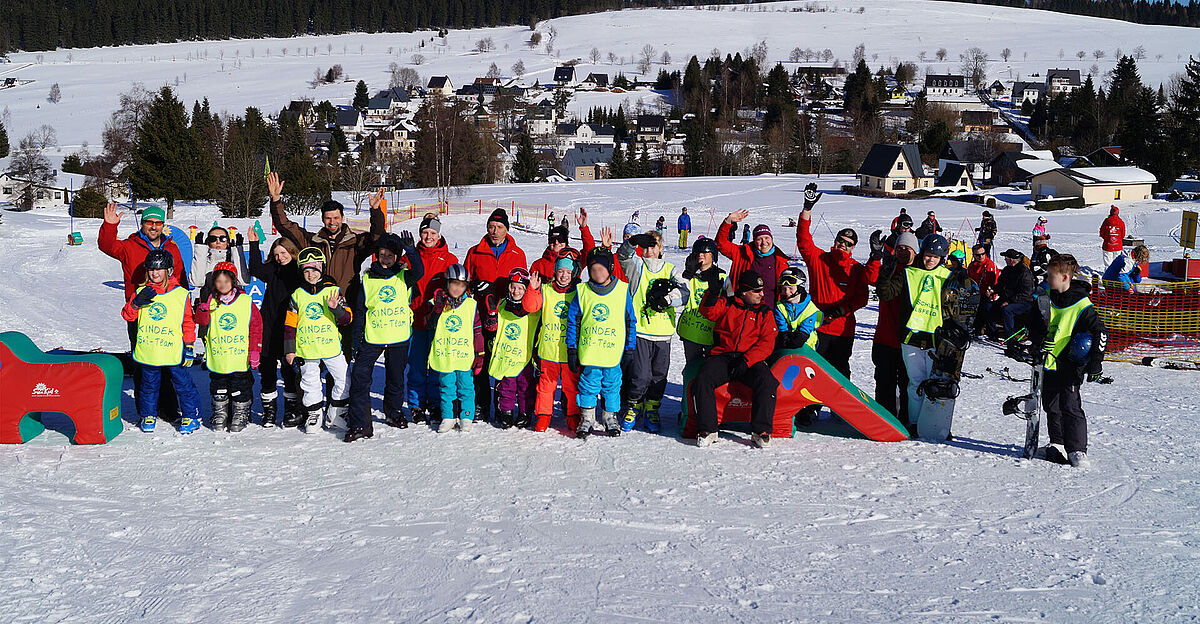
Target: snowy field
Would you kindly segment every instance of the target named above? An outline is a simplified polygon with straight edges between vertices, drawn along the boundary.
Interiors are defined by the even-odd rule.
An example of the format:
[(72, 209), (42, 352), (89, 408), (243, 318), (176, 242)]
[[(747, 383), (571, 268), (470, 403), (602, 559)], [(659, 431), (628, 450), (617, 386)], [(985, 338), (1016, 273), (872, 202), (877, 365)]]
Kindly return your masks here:
[[(0, 78), (13, 77), (34, 82), (0, 91), (0, 111), (9, 110), (8, 131), (12, 142), (45, 123), (54, 126), (65, 151), (87, 142), (98, 147), (105, 120), (133, 81), (140, 81), (151, 90), (168, 83), (187, 104), (208, 96), (214, 110), (241, 114), (248, 105), (275, 114), (292, 99), (308, 98), (349, 105), (356, 80), (364, 79), (373, 90), (387, 87), (389, 63), (410, 64), (415, 53), (426, 58), (417, 68), (421, 76), (448, 75), (457, 87), (485, 74), (493, 61), (507, 78), (518, 59), (526, 66), (525, 82), (550, 82), (556, 64), (579, 59), (579, 80), (592, 71), (636, 75), (636, 58), (645, 44), (655, 47), (654, 76), (660, 69), (681, 70), (693, 54), (706, 59), (714, 48), (723, 54), (744, 53), (759, 40), (768, 43), (768, 62), (787, 61), (792, 48), (828, 49), (846, 65), (856, 45), (863, 42), (871, 69), (908, 60), (931, 72), (958, 72), (960, 52), (977, 45), (991, 56), (990, 79), (1023, 79), (1051, 68), (1074, 68), (1088, 74), (1094, 64), (1102, 75), (1114, 66), (1118, 49), (1129, 55), (1140, 44), (1147, 54), (1138, 67), (1144, 82), (1155, 87), (1183, 68), (1190, 54), (1200, 56), (1200, 37), (1195, 29), (1149, 25), (1023, 9), (919, 0), (818, 0), (704, 8), (630, 10), (547, 20), (538, 25), (544, 41), (535, 51), (526, 45), (531, 32), (525, 26), (450, 32), (444, 44), (431, 33), (358, 34), (280, 39), (193, 42), (12, 54), (13, 63), (0, 66)], [(662, 99), (648, 90), (625, 94), (578, 94), (570, 108), (579, 114), (596, 105), (656, 108)], [(308, 80), (336, 63), (343, 66), (351, 82), (309, 88)], [(496, 47), (488, 53), (474, 52), (476, 41), (491, 37)], [(55, 105), (46, 101), (51, 84), (61, 86), (62, 100)], [(808, 4), (828, 9), (820, 13), (793, 12)], [(947, 49), (947, 62), (936, 62), (937, 49)], [(589, 60), (593, 46), (600, 52), (599, 65)], [(1000, 60), (1003, 48), (1013, 50), (1009, 63)], [(670, 65), (657, 64), (665, 50), (671, 57)], [(553, 54), (544, 50), (553, 28)], [(1099, 48), (1105, 55), (1098, 60), (1092, 54)]]
[[(397, 431), (377, 422), (375, 439), (346, 445), (333, 435), (253, 427), (240, 434), (200, 432), (184, 438), (166, 426), (150, 436), (135, 430), (131, 397), (124, 401), (125, 432), (107, 446), (73, 447), (55, 431), (0, 453), (0, 619), (9, 622), (674, 622), (897, 621), (942, 622), (1185, 622), (1200, 618), (1200, 533), (1196, 373), (1108, 363), (1115, 385), (1085, 387), (1093, 468), (1085, 471), (1017, 459), (1025, 423), (999, 411), (1004, 397), (1027, 389), (983, 372), (986, 366), (1026, 371), (989, 347), (974, 345), (963, 369), (985, 377), (964, 380), (951, 444), (879, 443), (807, 432), (756, 451), (742, 434), (728, 432), (712, 449), (700, 450), (673, 435), (641, 432), (580, 442), (562, 432), (561, 419), (545, 434), (478, 427), (473, 432), (439, 435), (421, 426)], [(51, 212), (5, 213), (0, 228), (0, 330), (24, 331), (41, 347), (125, 349), (119, 265), (95, 249), (98, 221), (76, 223), (85, 244), (66, 248), (67, 217)], [(737, 207), (751, 210), (750, 223), (768, 223), (783, 249), (794, 251), (794, 233), (783, 225), (797, 213), (805, 176), (761, 176), (469, 188), (466, 198), (549, 204), (559, 215), (588, 207), (594, 228), (620, 225), (638, 208), (644, 225), (664, 214), (670, 240), (677, 208), (687, 205), (701, 234)], [(978, 206), (944, 200), (906, 201), (847, 197), (835, 192), (847, 177), (824, 177), (817, 217), (834, 229), (853, 225), (864, 241), (855, 254), (865, 260), (868, 231), (886, 226), (902, 205), (916, 215), (934, 209), (948, 231), (979, 215)], [(1094, 266), (1099, 260), (1097, 229), (1106, 206), (1049, 215), (1053, 246)], [(1183, 206), (1148, 200), (1121, 205), (1131, 233), (1145, 236), (1158, 260), (1173, 252), (1167, 235)], [(852, 379), (869, 393), (873, 388), (869, 341), (876, 320), (874, 303), (860, 313)], [(1013, 208), (995, 211), (1001, 232), (997, 246), (1027, 249), (1035, 213)], [(483, 235), (485, 215), (447, 216), (443, 233), (460, 254)], [(683, 356), (675, 343), (663, 431), (674, 430)], [(172, 226), (207, 225), (217, 214), (212, 207), (184, 206)], [(540, 254), (544, 237), (513, 230), (530, 260)], [(820, 223), (815, 238), (825, 248), (833, 235)], [(428, 200), (412, 192), (399, 203)], [(128, 214), (121, 235), (134, 231)], [(206, 375), (193, 370), (203, 392)]]

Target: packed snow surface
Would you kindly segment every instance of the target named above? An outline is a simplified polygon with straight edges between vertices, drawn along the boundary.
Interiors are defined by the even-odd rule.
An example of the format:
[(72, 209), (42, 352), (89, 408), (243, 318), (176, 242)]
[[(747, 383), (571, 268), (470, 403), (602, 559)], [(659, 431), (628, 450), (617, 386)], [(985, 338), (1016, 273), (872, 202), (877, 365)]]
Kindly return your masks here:
[[(164, 423), (153, 435), (137, 431), (131, 396), (123, 404), (126, 431), (106, 446), (75, 447), (51, 430), (26, 445), (0, 448), (0, 611), (9, 622), (241, 621), (272, 622), (596, 622), (823, 621), (1184, 622), (1200, 618), (1200, 532), (1196, 373), (1106, 362), (1116, 384), (1084, 386), (1093, 467), (1086, 471), (1018, 458), (1025, 422), (1000, 413), (1001, 400), (1028, 388), (984, 371), (1007, 366), (1020, 378), (1029, 372), (986, 345), (973, 345), (963, 368), (984, 378), (963, 380), (951, 443), (880, 443), (808, 431), (755, 450), (742, 433), (726, 432), (718, 445), (702, 451), (673, 434), (684, 354), (675, 341), (662, 436), (640, 432), (582, 442), (564, 434), (560, 417), (550, 432), (502, 431), (482, 424), (469, 433), (437, 434), (420, 425), (397, 431), (377, 421), (375, 439), (345, 445), (334, 435), (252, 427), (240, 434), (199, 432), (185, 438)], [(41, 347), (126, 349), (119, 265), (95, 248), (98, 221), (75, 221), (85, 244), (66, 247), (66, 215), (4, 212), (0, 233), (0, 330), (24, 331)], [(671, 241), (678, 208), (688, 205), (697, 233), (711, 234), (725, 214), (742, 207), (773, 229), (778, 245), (794, 254), (794, 231), (784, 226), (797, 212), (808, 176), (767, 176), (478, 187), (463, 197), (484, 200), (485, 214), (446, 216), (443, 231), (458, 255), (481, 237), (489, 208), (514, 201), (549, 204), (560, 217), (588, 207), (593, 227), (621, 225), (638, 209), (644, 227), (665, 215)], [(823, 177), (814, 235), (825, 248), (838, 227), (855, 226), (864, 242), (854, 253), (865, 260), (869, 230), (886, 227), (901, 206), (916, 216), (934, 209), (948, 233), (979, 217), (979, 206), (942, 199), (911, 201), (855, 198), (836, 192), (850, 177)], [(1052, 245), (1095, 267), (1100, 255), (1097, 230), (1107, 206), (1049, 214)], [(1131, 234), (1144, 236), (1157, 259), (1174, 252), (1168, 233), (1179, 218), (1180, 205), (1146, 201), (1121, 204)], [(852, 381), (873, 391), (870, 340), (876, 319), (875, 302), (859, 313)], [(996, 247), (1028, 249), (1035, 214), (1014, 206), (995, 210), (1001, 233)], [(217, 215), (210, 206), (180, 206), (173, 224), (207, 226)], [(513, 228), (530, 261), (540, 254), (545, 237)], [(417, 192), (393, 196), (393, 205), (429, 201)], [(827, 415), (817, 429), (845, 432)], [(545, 222), (526, 213), (522, 221), (544, 232)], [(197, 367), (192, 372), (204, 392), (207, 376)], [(134, 231), (127, 214), (120, 234)], [(1000, 196), (1019, 207), (1020, 194)]]

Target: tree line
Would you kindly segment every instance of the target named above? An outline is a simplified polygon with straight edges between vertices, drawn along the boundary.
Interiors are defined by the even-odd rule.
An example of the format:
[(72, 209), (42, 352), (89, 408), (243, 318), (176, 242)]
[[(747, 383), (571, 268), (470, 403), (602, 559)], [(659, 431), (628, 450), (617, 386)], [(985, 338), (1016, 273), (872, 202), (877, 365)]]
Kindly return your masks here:
[(1143, 0), (945, 0), (948, 1), (1045, 10), (1069, 14), (1115, 19), (1142, 24), (1200, 27), (1200, 3), (1193, 0), (1186, 3), (1172, 0), (1149, 1)]
[(170, 0), (156, 3), (142, 0), (16, 0), (0, 3), (0, 52), (21, 50), (30, 51), (212, 39), (286, 37), (354, 32), (408, 32), (426, 29), (456, 28), (463, 29), (516, 24), (534, 25), (540, 19), (623, 8), (688, 5), (696, 4), (695, 0), (454, 0), (427, 0), (419, 3), (402, 0), (276, 0), (268, 3), (245, 0)]

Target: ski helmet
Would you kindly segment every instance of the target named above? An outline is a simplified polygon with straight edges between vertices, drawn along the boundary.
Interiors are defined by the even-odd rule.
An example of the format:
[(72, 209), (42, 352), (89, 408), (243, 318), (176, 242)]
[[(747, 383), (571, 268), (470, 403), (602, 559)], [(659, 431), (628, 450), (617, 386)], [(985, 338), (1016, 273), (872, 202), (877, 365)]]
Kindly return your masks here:
[(920, 253), (925, 254), (929, 254), (944, 258), (949, 254), (949, 242), (945, 237), (938, 234), (929, 234), (921, 241), (920, 248)]
[(469, 282), (469, 277), (468, 272), (465, 266), (461, 264), (454, 264), (447, 267), (445, 275), (447, 281), (456, 281)]
[(147, 253), (144, 263), (145, 270), (169, 270), (173, 269), (173, 257), (169, 252), (163, 249), (155, 249)]
[(508, 275), (508, 279), (510, 283), (518, 283), (527, 286), (530, 284), (530, 273), (525, 267), (517, 267), (512, 269)]
[(913, 221), (911, 217), (906, 214), (901, 214), (897, 219), (897, 229), (911, 229), (913, 225)]
[(693, 243), (692, 253), (698, 254), (701, 253), (710, 253), (716, 258), (718, 250), (715, 240), (705, 237), (700, 237)]
[(1089, 358), (1093, 343), (1091, 334), (1087, 333), (1082, 333), (1072, 336), (1065, 351), (1067, 359), (1073, 363), (1081, 366), (1087, 363)]
[(233, 262), (227, 261), (223, 261), (216, 264), (213, 269), (213, 276), (215, 277), (217, 273), (223, 272), (229, 274), (231, 280), (235, 287), (238, 285), (237, 269)]
[(806, 278), (803, 272), (798, 267), (789, 267), (781, 271), (778, 282), (780, 286), (791, 285), (802, 287), (806, 286)]
[(312, 268), (323, 272), (325, 267), (326, 259), (324, 253), (319, 249), (315, 247), (306, 247), (300, 251), (297, 260), (302, 271), (308, 268)]

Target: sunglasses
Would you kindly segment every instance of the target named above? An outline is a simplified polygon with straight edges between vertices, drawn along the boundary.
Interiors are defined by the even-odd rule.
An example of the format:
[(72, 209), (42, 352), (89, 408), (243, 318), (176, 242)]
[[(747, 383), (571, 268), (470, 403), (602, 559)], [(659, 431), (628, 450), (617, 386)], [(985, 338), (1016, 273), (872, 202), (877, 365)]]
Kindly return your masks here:
[(834, 244), (846, 247), (854, 247), (855, 243), (846, 239), (837, 239)]
[(227, 235), (223, 235), (217, 236), (209, 235), (206, 239), (206, 243), (221, 242), (229, 242), (229, 238)]
[(984, 256), (984, 254), (980, 253), (972, 253), (973, 257), (979, 258)]
[(758, 288), (749, 289), (742, 291), (745, 293), (762, 293), (764, 292), (764, 288), (760, 287)]

